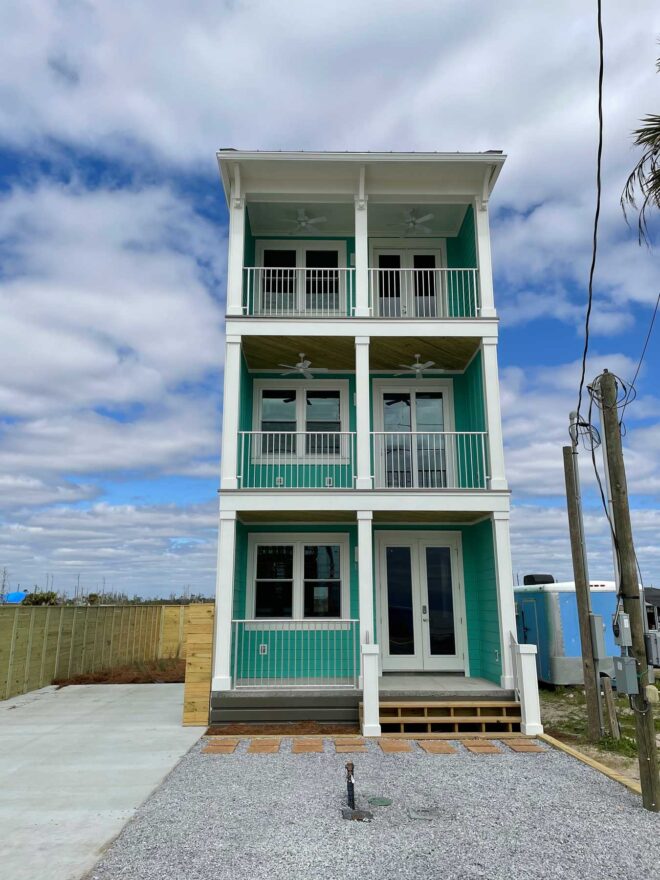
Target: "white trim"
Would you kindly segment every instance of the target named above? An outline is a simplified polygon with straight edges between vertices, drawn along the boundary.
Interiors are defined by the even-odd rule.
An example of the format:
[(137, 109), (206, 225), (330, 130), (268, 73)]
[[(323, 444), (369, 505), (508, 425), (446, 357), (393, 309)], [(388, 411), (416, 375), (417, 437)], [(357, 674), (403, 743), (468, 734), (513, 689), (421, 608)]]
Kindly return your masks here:
[(443, 431), (448, 432), (455, 432), (453, 379), (424, 378), (423, 380), (409, 379), (405, 377), (388, 379), (384, 378), (373, 379), (372, 383), (373, 393), (373, 415), (374, 431), (384, 431), (383, 397), (390, 390), (396, 393), (403, 391), (416, 392), (441, 392), (443, 396), (443, 417), (445, 424)]
[[(469, 665), (466, 611), (463, 566), (462, 536), (460, 531), (440, 531), (410, 530), (404, 531), (375, 529), (375, 551), (377, 617), (379, 624), (379, 640), (384, 671), (460, 671), (469, 677)], [(451, 555), (456, 654), (449, 657), (431, 657), (427, 647), (427, 634), (422, 625), (421, 611), (413, 605), (415, 639), (420, 648), (414, 657), (389, 656), (388, 649), (389, 642), (386, 569), (384, 559), (385, 550), (388, 545), (407, 546), (411, 547), (411, 564), (414, 570), (413, 580), (417, 579), (418, 606), (423, 596), (424, 586), (422, 582), (423, 570), (420, 551), (424, 546), (449, 547)]]
[[(293, 598), (291, 618), (282, 618), (283, 623), (295, 619), (304, 619), (314, 622), (330, 621), (351, 619), (350, 610), (350, 538), (348, 532), (316, 533), (289, 532), (285, 533), (273, 532), (251, 532), (248, 536), (248, 546), (246, 576), (246, 606), (245, 619), (259, 624), (259, 618), (255, 617), (256, 546), (261, 545), (294, 546), (293, 575)], [(304, 555), (302, 549), (303, 545), (322, 545), (325, 544), (340, 545), (341, 608), (340, 618), (304, 618)]]
[(263, 256), (264, 250), (290, 250), (296, 252), (296, 269), (306, 269), (305, 256), (307, 251), (315, 250), (338, 251), (338, 268), (346, 268), (346, 241), (341, 238), (335, 240), (321, 239), (302, 239), (298, 238), (286, 239), (278, 239), (256, 238), (255, 243), (255, 263), (257, 268), (263, 267)]
[[(375, 258), (377, 251), (389, 251), (404, 254), (408, 259), (413, 252), (429, 252), (439, 257), (439, 264), (436, 268), (447, 268), (447, 252), (446, 237), (431, 236), (424, 238), (414, 238), (401, 235), (393, 238), (373, 238), (369, 240), (369, 267), (376, 270)], [(401, 269), (412, 268), (411, 264), (406, 266), (403, 259)], [(420, 320), (430, 320), (426, 318)]]
[(417, 339), (421, 336), (432, 339), (453, 338), (498, 339), (498, 320), (481, 318), (439, 319), (407, 318), (400, 320), (372, 317), (325, 317), (321, 320), (307, 317), (286, 316), (286, 318), (262, 318), (255, 316), (227, 316), (226, 333), (256, 336), (271, 336), (283, 333), (281, 321), (286, 320), (286, 335), (304, 338), (308, 336), (345, 337), (362, 336)]
[[(262, 414), (262, 392), (266, 390), (289, 390), (296, 391), (296, 434), (306, 434), (306, 390), (330, 390), (339, 392), (340, 426), (340, 434), (348, 434), (350, 413), (349, 398), (349, 381), (345, 379), (308, 379), (293, 377), (289, 378), (271, 379), (254, 379), (253, 384), (253, 406), (252, 419), (253, 431), (261, 432)], [(278, 456), (278, 463), (283, 464), (305, 461), (316, 462), (317, 456), (307, 456), (302, 449), (295, 454)], [(262, 457), (258, 444), (254, 444), (251, 453), (251, 462), (258, 463), (269, 460)], [(350, 460), (350, 451), (348, 456), (337, 455), (332, 461), (338, 464), (347, 464)]]
[(278, 489), (252, 491), (248, 489), (221, 492), (221, 505), (224, 510), (259, 512), (277, 510), (284, 513), (304, 511), (311, 514), (318, 511), (325, 512), (371, 510), (375, 512), (408, 511), (437, 513), (441, 509), (444, 513), (469, 512), (481, 515), (510, 509), (510, 492), (493, 490), (419, 489), (412, 490), (391, 489), (362, 491), (358, 490), (335, 491), (331, 493), (326, 491)]

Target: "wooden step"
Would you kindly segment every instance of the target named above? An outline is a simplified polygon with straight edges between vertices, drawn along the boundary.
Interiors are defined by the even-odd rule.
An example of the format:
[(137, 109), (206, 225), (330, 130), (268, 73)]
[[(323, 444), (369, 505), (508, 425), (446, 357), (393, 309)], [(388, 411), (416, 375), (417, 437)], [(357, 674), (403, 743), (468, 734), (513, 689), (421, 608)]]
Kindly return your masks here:
[[(447, 701), (435, 700), (389, 700), (379, 702), (379, 721), (384, 735), (422, 735), (430, 737), (446, 738), (465, 734), (494, 735), (520, 735), (521, 716), (519, 703), (508, 700)], [(360, 717), (362, 714), (362, 704), (360, 704)]]

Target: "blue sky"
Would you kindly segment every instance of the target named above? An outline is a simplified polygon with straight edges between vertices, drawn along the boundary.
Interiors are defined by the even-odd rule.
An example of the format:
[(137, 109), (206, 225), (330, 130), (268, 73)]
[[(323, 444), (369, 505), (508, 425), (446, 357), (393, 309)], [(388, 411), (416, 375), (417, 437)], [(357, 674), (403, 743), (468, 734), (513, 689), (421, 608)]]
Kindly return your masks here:
[[(509, 157), (491, 203), (496, 299), (501, 319), (500, 365), (508, 477), (514, 493), (512, 532), (515, 572), (544, 571), (571, 576), (560, 462), (568, 413), (576, 404), (593, 211), (597, 64), (594, 10), (565, 1), (551, 4), (464, 2), (338, 2), (320, 10), (294, 0), (283, 6), (261, 2), (170, 4), (138, 1), (127, 7), (81, 0), (48, 3), (5, 4), (0, 14), (5, 50), (0, 82), (0, 566), (7, 566), (12, 587), (42, 585), (53, 574), (57, 589), (71, 589), (79, 573), (85, 589), (106, 585), (142, 595), (168, 595), (185, 587), (209, 593), (213, 590), (221, 406), (226, 213), (214, 156), (218, 146), (269, 149), (504, 150)], [(605, 5), (605, 136), (602, 221), (589, 380), (605, 367), (631, 379), (660, 285), (657, 248), (640, 248), (619, 209), (619, 194), (636, 158), (631, 133), (645, 113), (658, 112), (657, 42), (660, 16), (653, 0), (641, 0), (633, 17), (613, 4)], [(646, 582), (660, 582), (660, 393), (660, 323), (638, 381), (638, 398), (626, 412), (626, 452), (639, 559)], [(585, 455), (582, 470), (592, 576), (612, 576), (607, 532)]]

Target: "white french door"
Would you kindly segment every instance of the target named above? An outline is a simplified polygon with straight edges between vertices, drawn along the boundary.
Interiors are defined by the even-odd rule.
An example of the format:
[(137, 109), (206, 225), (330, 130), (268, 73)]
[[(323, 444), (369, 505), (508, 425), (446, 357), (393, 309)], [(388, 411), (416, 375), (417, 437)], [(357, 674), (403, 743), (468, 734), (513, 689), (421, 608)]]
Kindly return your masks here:
[(437, 250), (420, 248), (375, 249), (374, 257), (377, 270), (373, 294), (375, 301), (376, 314), (381, 317), (416, 317), (431, 318), (442, 314), (441, 305), (444, 287), (441, 276), (441, 254)]
[(383, 532), (377, 535), (377, 582), (379, 586), (380, 642), (384, 671), (460, 671), (468, 673), (466, 657), (465, 607), (462, 574), (460, 533)]

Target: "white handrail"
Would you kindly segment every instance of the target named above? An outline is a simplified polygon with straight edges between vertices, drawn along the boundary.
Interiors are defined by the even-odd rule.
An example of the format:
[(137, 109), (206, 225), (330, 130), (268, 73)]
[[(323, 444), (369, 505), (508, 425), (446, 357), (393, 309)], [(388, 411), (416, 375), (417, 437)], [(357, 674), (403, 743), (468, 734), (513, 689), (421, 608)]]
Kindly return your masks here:
[(370, 268), (369, 273), (370, 312), (377, 318), (470, 318), (479, 316), (480, 307), (479, 277), (477, 268), (436, 268), (422, 269)]
[(243, 310), (246, 315), (273, 317), (309, 316), (314, 317), (343, 317), (353, 315), (355, 300), (355, 268), (301, 268), (243, 267)]
[(488, 488), (487, 457), (487, 432), (404, 432), (379, 431), (372, 433), (372, 445), (375, 488), (416, 489), (484, 489)]
[(232, 620), (233, 687), (266, 689), (283, 688), (354, 688), (358, 686), (360, 664), (359, 621), (355, 619), (309, 619), (256, 618), (251, 620)]

